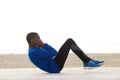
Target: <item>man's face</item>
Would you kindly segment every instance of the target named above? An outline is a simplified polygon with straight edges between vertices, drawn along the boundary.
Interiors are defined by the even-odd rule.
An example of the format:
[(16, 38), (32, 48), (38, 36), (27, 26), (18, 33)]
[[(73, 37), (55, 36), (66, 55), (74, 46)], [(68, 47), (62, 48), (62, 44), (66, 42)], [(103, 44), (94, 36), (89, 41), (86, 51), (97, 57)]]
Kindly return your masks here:
[(40, 35), (38, 35), (34, 36), (31, 40), (31, 43), (35, 44), (39, 44), (41, 40), (39, 36)]

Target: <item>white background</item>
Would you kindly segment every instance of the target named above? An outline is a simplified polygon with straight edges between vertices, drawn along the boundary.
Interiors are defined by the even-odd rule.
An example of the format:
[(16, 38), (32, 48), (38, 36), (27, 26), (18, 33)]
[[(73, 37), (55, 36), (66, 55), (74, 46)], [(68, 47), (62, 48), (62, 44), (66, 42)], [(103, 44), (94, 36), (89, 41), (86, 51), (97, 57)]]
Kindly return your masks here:
[(43, 41), (48, 43), (58, 50), (59, 48), (66, 39), (70, 37), (74, 39), (79, 46), (81, 47), (84, 52), (91, 53), (120, 53), (120, 5), (120, 1), (118, 0), (0, 0), (0, 53), (16, 53), (18, 54), (23, 53), (27, 53), (28, 45), (26, 41), (26, 37), (27, 33), (31, 32), (38, 32), (41, 37)]

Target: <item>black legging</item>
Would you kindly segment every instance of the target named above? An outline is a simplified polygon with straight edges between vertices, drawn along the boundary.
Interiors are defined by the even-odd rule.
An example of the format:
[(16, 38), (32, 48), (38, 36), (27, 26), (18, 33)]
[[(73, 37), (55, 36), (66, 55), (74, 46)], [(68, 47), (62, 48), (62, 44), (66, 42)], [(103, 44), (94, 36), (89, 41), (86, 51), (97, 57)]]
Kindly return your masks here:
[(67, 39), (58, 52), (58, 54), (55, 58), (55, 60), (61, 71), (63, 67), (67, 58), (68, 54), (71, 48), (71, 50), (84, 62), (82, 63), (86, 63), (90, 60), (92, 60), (79, 48), (73, 39), (69, 38), (70, 39)]

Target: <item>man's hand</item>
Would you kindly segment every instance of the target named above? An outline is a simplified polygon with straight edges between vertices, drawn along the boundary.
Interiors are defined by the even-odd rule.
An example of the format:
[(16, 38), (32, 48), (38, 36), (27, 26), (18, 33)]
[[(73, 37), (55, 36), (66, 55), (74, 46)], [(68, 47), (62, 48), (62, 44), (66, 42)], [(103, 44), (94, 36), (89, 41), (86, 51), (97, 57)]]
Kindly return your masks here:
[(39, 41), (41, 42), (39, 44), (41, 48), (42, 47), (44, 46), (44, 42), (40, 39)]
[(38, 38), (35, 38), (31, 39), (31, 42), (32, 46), (38, 46), (43, 47), (44, 46), (44, 42), (40, 39)]

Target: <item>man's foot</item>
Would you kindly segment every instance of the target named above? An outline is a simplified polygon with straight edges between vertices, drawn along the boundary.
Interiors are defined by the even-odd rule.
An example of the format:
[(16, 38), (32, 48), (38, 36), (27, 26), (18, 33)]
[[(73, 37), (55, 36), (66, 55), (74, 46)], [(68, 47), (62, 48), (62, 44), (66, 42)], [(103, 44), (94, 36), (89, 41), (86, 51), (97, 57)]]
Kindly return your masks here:
[(96, 64), (102, 65), (104, 62), (105, 61), (94, 60), (90, 60), (92, 61)]
[(88, 63), (84, 63), (84, 68), (92, 68), (99, 67), (101, 65), (94, 63), (91, 59)]

